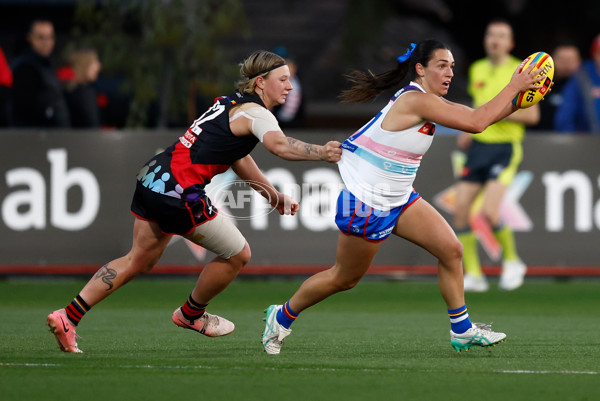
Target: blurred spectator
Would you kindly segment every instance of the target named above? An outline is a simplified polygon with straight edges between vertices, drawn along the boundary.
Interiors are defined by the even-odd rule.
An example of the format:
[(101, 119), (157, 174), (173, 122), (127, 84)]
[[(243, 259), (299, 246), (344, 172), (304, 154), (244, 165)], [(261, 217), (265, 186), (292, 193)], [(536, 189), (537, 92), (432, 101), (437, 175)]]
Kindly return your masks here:
[(539, 124), (528, 129), (537, 130), (550, 131), (554, 130), (554, 117), (557, 109), (561, 104), (563, 100), (562, 91), (566, 83), (573, 74), (578, 70), (581, 65), (581, 56), (578, 47), (570, 43), (564, 43), (556, 46), (551, 54), (555, 64), (554, 79), (554, 84), (551, 92), (545, 97), (544, 101), (540, 102), (541, 119)]
[(92, 49), (80, 49), (72, 52), (68, 58), (68, 65), (60, 69), (57, 74), (59, 78), (63, 83), (65, 96), (69, 110), (71, 126), (75, 128), (95, 128), (100, 126), (100, 111), (98, 103), (98, 94), (94, 84), (98, 78), (99, 73), (101, 69), (101, 64), (97, 52)]
[(12, 122), (18, 127), (68, 127), (70, 123), (67, 105), (63, 95), (61, 85), (53, 70), (50, 57), (55, 45), (55, 34), (52, 22), (42, 19), (36, 19), (31, 23), (27, 37), (29, 46), (13, 63)]
[(554, 123), (557, 131), (568, 133), (587, 133), (600, 134), (600, 34), (593, 41), (591, 46), (590, 53), (591, 59), (584, 62), (579, 70), (566, 83), (562, 92), (563, 101), (556, 111)]
[(10, 88), (12, 87), (13, 79), (11, 70), (5, 57), (2, 48), (0, 48), (0, 127), (8, 126), (9, 116), (9, 98)]
[(276, 107), (272, 110), (282, 128), (299, 128), (305, 126), (305, 105), (304, 96), (301, 83), (297, 73), (298, 67), (294, 60), (290, 57), (286, 46), (279, 46), (273, 49), (274, 53), (285, 59), (290, 71), (290, 82), (294, 89), (288, 93), (284, 104)]

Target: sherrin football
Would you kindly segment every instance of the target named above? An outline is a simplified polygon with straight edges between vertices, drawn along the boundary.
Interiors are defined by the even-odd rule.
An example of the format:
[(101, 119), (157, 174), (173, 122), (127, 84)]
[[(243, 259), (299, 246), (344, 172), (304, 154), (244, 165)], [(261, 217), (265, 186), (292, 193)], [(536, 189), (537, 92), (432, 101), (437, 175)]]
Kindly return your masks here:
[(532, 106), (539, 102), (546, 94), (551, 86), (554, 74), (554, 63), (552, 57), (548, 54), (544, 52), (536, 52), (525, 59), (522, 67), (519, 72), (525, 69), (530, 65), (534, 64), (534, 70), (541, 68), (544, 70), (537, 76), (546, 75), (546, 77), (543, 83), (540, 81), (535, 84), (543, 86), (537, 90), (532, 89), (519, 93), (513, 100), (513, 105), (519, 108), (527, 108)]

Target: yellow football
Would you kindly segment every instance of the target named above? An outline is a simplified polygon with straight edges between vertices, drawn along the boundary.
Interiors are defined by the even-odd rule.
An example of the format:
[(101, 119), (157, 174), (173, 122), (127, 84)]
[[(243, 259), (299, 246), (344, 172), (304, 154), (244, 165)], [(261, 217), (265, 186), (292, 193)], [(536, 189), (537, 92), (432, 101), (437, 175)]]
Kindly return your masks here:
[(551, 86), (554, 74), (554, 63), (552, 57), (548, 54), (544, 52), (536, 52), (525, 59), (520, 71), (524, 70), (530, 65), (534, 65), (534, 70), (542, 67), (542, 71), (538, 76), (546, 75), (543, 84), (540, 80), (536, 85), (542, 85), (542, 87), (536, 90), (532, 89), (519, 93), (513, 100), (513, 105), (519, 108), (527, 108), (534, 105), (544, 98)]

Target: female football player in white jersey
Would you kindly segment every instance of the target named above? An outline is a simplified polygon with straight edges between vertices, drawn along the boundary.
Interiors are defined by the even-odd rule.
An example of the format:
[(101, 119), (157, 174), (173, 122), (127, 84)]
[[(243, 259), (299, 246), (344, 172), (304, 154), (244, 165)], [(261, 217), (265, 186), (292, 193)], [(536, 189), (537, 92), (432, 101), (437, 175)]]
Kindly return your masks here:
[(290, 326), (299, 313), (335, 293), (353, 288), (368, 270), (382, 241), (392, 234), (421, 246), (438, 259), (438, 281), (442, 297), (446, 303), (451, 324), (451, 344), (456, 351), (466, 350), (473, 346), (489, 346), (505, 340), (506, 334), (492, 331), (488, 324), (471, 323), (466, 307), (463, 288), (462, 247), (451, 227), (441, 215), (412, 188), (422, 158), (432, 142), (436, 123), (466, 132), (479, 133), (491, 124), (508, 116), (516, 110), (511, 101), (519, 92), (538, 87), (535, 83), (541, 80), (535, 76), (541, 71), (530, 68), (520, 73), (516, 70), (507, 86), (494, 98), (479, 108), (475, 109), (448, 101), (443, 96), (447, 94), (453, 77), (454, 58), (447, 46), (437, 41), (427, 40), (417, 45), (413, 43), (404, 55), (400, 56), (396, 68), (378, 75), (356, 71), (347, 77), (353, 86), (341, 94), (344, 102), (355, 103), (370, 101), (385, 90), (397, 87), (408, 73), (411, 83), (399, 90), (376, 116), (341, 145), (343, 150), (339, 168), (346, 187), (338, 197), (336, 222), (340, 230), (335, 265), (308, 278), (284, 305), (272, 305), (267, 308), (266, 325), (262, 340), (265, 351), (270, 354), (279, 354), (285, 338), (291, 333)]

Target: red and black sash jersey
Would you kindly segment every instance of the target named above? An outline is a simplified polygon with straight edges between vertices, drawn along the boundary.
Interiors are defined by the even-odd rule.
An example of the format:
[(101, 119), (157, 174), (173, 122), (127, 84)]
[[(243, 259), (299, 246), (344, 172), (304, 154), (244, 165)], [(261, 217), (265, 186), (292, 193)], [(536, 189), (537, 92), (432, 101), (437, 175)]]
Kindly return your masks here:
[(204, 193), (204, 188), (215, 175), (225, 172), (233, 163), (249, 154), (260, 140), (252, 134), (239, 137), (232, 133), (229, 123), (229, 111), (233, 106), (249, 102), (253, 102), (266, 107), (257, 94), (245, 95), (237, 92), (230, 96), (223, 96), (216, 99), (212, 107), (196, 120), (179, 140), (164, 151), (151, 158), (138, 174), (137, 178), (144, 186), (153, 191), (189, 201), (193, 201), (200, 198)]

